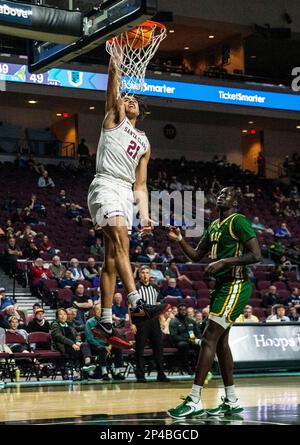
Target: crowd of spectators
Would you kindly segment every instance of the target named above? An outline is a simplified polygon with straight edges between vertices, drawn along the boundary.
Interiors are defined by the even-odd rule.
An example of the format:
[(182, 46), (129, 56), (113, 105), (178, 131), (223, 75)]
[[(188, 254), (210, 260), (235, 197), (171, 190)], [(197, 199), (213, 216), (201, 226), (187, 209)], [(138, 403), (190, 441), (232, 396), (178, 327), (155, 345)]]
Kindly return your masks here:
[[(0, 205), (6, 215), (0, 219), (0, 235), (3, 247), (1, 264), (7, 274), (25, 285), (24, 270), (18, 266), (18, 259), (28, 260), (27, 270), (32, 294), (53, 308), (63, 310), (57, 316), (57, 324), (61, 323), (65, 335), (70, 335), (68, 351), (80, 357), (83, 365), (90, 366), (93, 354), (82, 349), (81, 342), (71, 332), (85, 332), (89, 319), (95, 319), (88, 325), (94, 324), (101, 302), (101, 268), (104, 252), (102, 236), (91, 227), (86, 206), (80, 194), (75, 192), (79, 184), (89, 184), (93, 171), (85, 171), (86, 161), (83, 147), (79, 170), (68, 169), (69, 175), (65, 175), (66, 167), (62, 166), (52, 169), (36, 163), (32, 156), (26, 165), (14, 164), (17, 170), (29, 171), (34, 176), (35, 187), (21, 193), (22, 199), (16, 194), (3, 197), (0, 192)], [(204, 192), (206, 225), (216, 217), (215, 205), (217, 191), (224, 185), (236, 185), (242, 198), (242, 209), (252, 221), (265, 256), (275, 264), (268, 275), (269, 284), (262, 288), (254, 270), (251, 275), (254, 286), (259, 293), (260, 303), (252, 308), (249, 304), (238, 320), (239, 323), (279, 321), (298, 322), (300, 305), (298, 286), (292, 285), (289, 275), (299, 261), (300, 249), (300, 233), (297, 229), (297, 219), (300, 215), (300, 199), (296, 184), (289, 187), (241, 171), (239, 167), (228, 163), (226, 156), (215, 156), (210, 163), (187, 161), (184, 157), (179, 160), (158, 160), (149, 162), (149, 191), (156, 190)], [(158, 227), (152, 237), (141, 238), (138, 231), (133, 231), (130, 248), (135, 279), (139, 281), (141, 263), (149, 265), (151, 284), (158, 287), (160, 300), (171, 301), (172, 306), (160, 323), (162, 332), (179, 351), (181, 358), (192, 350), (196, 351), (209, 313), (207, 298), (209, 290), (213, 287), (213, 278), (203, 274), (198, 278), (186, 265), (187, 260), (174, 243), (169, 242), (164, 232)], [(18, 329), (24, 329), (29, 332), (17, 302), (0, 292), (1, 323), (8, 326), (10, 317), (18, 318)], [(118, 277), (113, 310), (115, 324), (128, 327), (128, 309), (124, 303), (124, 294), (122, 284)], [(100, 375), (109, 374), (107, 366), (113, 356), (118, 375), (122, 358), (102, 344)], [(43, 311), (36, 307), (31, 326), (49, 328), (45, 320)], [(67, 299), (59, 299), (60, 290), (66, 291)], [(177, 223), (172, 213), (168, 219), (171, 224)], [(286, 297), (282, 297), (282, 288), (278, 288), (278, 283), (282, 283)], [(190, 372), (188, 361), (186, 367), (183, 372)], [(75, 328), (69, 332), (66, 323)], [(66, 321), (58, 321), (65, 318), (64, 309), (67, 316)]]

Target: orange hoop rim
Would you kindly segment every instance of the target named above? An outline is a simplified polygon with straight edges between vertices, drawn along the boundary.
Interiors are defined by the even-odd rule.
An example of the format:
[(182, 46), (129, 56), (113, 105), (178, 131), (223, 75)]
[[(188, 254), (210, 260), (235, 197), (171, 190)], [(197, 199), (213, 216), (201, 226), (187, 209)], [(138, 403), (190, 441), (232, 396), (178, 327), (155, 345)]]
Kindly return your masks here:
[(149, 29), (159, 28), (163, 31), (164, 30), (166, 30), (166, 26), (159, 22), (148, 20), (148, 21), (141, 23), (141, 24), (129, 29), (118, 36), (116, 36), (109, 40), (108, 41), (109, 44), (114, 44), (116, 40), (121, 46), (123, 42), (119, 40), (119, 39), (122, 34), (126, 34), (128, 32), (133, 31), (136, 29), (142, 28), (145, 29)]

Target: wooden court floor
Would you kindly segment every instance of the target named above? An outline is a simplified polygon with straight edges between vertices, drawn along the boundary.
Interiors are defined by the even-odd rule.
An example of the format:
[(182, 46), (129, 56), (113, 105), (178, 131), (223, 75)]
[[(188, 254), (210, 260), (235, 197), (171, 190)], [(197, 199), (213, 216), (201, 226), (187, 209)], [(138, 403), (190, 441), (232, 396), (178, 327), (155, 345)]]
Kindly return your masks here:
[[(0, 424), (69, 424), (136, 425), (140, 424), (149, 425), (170, 425), (175, 422), (164, 413), (167, 409), (178, 404), (181, 396), (187, 395), (191, 387), (192, 381), (177, 381), (163, 384), (155, 382), (143, 384), (130, 383), (91, 385), (82, 385), (78, 384), (57, 386), (22, 387), (0, 389)], [(181, 424), (205, 424), (209, 423), (248, 424), (300, 424), (300, 377), (294, 376), (248, 377), (236, 379), (236, 385), (240, 400), (244, 410), (240, 415), (233, 418), (202, 419), (181, 421)], [(203, 390), (203, 400), (206, 409), (218, 405), (223, 394), (221, 380), (210, 380), (208, 387)]]

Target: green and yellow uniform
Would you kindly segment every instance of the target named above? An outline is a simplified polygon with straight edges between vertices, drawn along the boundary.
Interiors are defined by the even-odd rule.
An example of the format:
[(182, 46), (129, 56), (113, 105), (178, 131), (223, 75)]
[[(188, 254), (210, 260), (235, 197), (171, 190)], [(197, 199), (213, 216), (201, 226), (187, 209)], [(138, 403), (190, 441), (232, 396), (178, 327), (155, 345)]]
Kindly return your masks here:
[[(249, 276), (248, 267), (243, 265), (239, 266), (227, 265), (213, 274), (216, 280), (215, 288), (212, 292), (211, 297), (210, 314), (219, 317), (225, 317), (227, 322), (233, 323), (240, 314), (241, 314), (251, 295), (252, 291), (252, 285)], [(251, 222), (242, 214), (234, 213), (229, 216), (221, 222), (217, 219), (209, 226), (204, 235), (204, 241), (206, 242), (210, 252), (209, 256), (212, 261), (216, 261), (232, 257), (237, 257), (244, 254), (244, 246), (247, 241), (257, 236), (251, 226)]]

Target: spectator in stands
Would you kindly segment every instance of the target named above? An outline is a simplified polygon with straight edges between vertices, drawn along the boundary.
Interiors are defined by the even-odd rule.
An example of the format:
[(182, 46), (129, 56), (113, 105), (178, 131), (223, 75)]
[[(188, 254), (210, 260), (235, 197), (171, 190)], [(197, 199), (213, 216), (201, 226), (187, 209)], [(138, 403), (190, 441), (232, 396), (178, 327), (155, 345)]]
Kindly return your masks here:
[(19, 207), (16, 209), (16, 213), (14, 213), (11, 219), (11, 220), (13, 224), (18, 223), (26, 223), (26, 215), (23, 209)]
[(40, 252), (38, 247), (35, 242), (34, 239), (33, 239), (29, 241), (26, 246), (23, 250), (23, 257), (28, 260), (32, 260), (34, 261), (40, 256)]
[(134, 250), (133, 254), (131, 256), (131, 260), (134, 262), (147, 263), (149, 262), (149, 258), (145, 255), (143, 253), (142, 247), (141, 245), (137, 245)]
[(108, 365), (110, 357), (113, 356), (114, 369), (112, 373), (113, 380), (125, 380), (125, 376), (121, 373), (121, 369), (123, 366), (123, 360), (122, 349), (117, 348), (113, 348), (112, 346), (107, 344), (105, 340), (101, 340), (93, 335), (92, 330), (97, 324), (101, 315), (101, 304), (96, 304), (93, 308), (93, 314), (94, 316), (87, 321), (85, 327), (85, 331), (86, 339), (91, 348), (91, 352), (98, 357), (99, 364), (101, 368), (102, 380), (105, 381), (110, 381), (110, 377), (108, 373)]
[(169, 308), (165, 314), (161, 317), (160, 318), (160, 323), (161, 329), (164, 334), (168, 335), (170, 334), (169, 327), (170, 322), (175, 316), (172, 311), (172, 308)]
[(173, 315), (176, 316), (178, 313), (178, 307), (176, 306), (172, 306), (171, 309)]
[(55, 186), (54, 182), (51, 177), (50, 178), (47, 171), (44, 171), (40, 177), (38, 181), (38, 187), (41, 188), (54, 188)]
[(276, 201), (273, 205), (272, 208), (271, 212), (274, 216), (278, 216), (279, 217), (283, 216), (283, 213), (281, 209), (280, 203)]
[(19, 327), (25, 328), (25, 324), (23, 320), (17, 310), (14, 305), (9, 305), (8, 307), (7, 305), (3, 312), (4, 316), (4, 320), (9, 323), (9, 321), (10, 317), (14, 316), (15, 317), (19, 320)]
[(72, 327), (78, 332), (84, 332), (85, 326), (82, 322), (82, 320), (79, 320), (77, 317), (77, 309), (74, 307), (70, 307), (66, 309), (67, 315), (67, 320), (68, 324)]
[(37, 258), (35, 262), (32, 265), (30, 269), (30, 273), (31, 283), (33, 290), (37, 291), (39, 296), (41, 296), (41, 292), (45, 281), (52, 278), (51, 272), (45, 267), (44, 266), (44, 262), (42, 258)]
[(23, 239), (24, 242), (26, 242), (33, 239), (37, 236), (37, 232), (33, 231), (30, 225), (26, 225), (24, 230), (22, 234), (18, 237), (21, 239)]
[(93, 304), (92, 299), (85, 294), (85, 289), (83, 285), (81, 284), (76, 285), (75, 294), (73, 297), (73, 305), (77, 310), (77, 314), (76, 319), (83, 324), (85, 324), (86, 319), (86, 315), (88, 312), (93, 306)]
[(40, 252), (41, 256), (43, 254), (55, 255), (60, 252), (58, 249), (54, 248), (53, 244), (52, 243), (49, 239), (47, 235), (44, 235), (42, 239), (42, 241), (40, 245)]
[(39, 303), (34, 303), (32, 310), (32, 314), (29, 315), (26, 320), (27, 326), (34, 318), (35, 314), (35, 310), (38, 309), (42, 308), (41, 304)]
[(266, 322), (290, 322), (290, 319), (285, 314), (286, 311), (284, 305), (280, 304), (277, 304), (272, 307), (274, 314), (267, 317)]
[(19, 306), (14, 298), (6, 295), (5, 288), (0, 288), (0, 310), (3, 311), (4, 311), (7, 306), (15, 306), (13, 307), (17, 310)]
[(260, 152), (257, 158), (258, 173), (258, 177), (263, 178), (265, 178), (266, 162), (266, 160), (262, 152)]
[(295, 217), (296, 215), (294, 210), (288, 205), (286, 205), (283, 210), (282, 213), (284, 217), (288, 218)]
[(270, 273), (270, 280), (272, 283), (277, 281), (281, 281), (287, 284), (288, 279), (281, 265), (278, 265), (273, 272)]
[(100, 287), (101, 273), (102, 269), (100, 265), (98, 266), (97, 267), (97, 274), (95, 278), (93, 280), (92, 284), (93, 288), (97, 288)]
[(259, 319), (254, 315), (253, 316), (253, 311), (252, 306), (248, 305), (246, 305), (242, 314), (236, 319), (235, 323), (259, 323)]
[(300, 322), (300, 314), (298, 312), (296, 307), (294, 306), (289, 307), (288, 316), (291, 322)]
[(42, 332), (49, 333), (50, 331), (50, 326), (49, 322), (45, 319), (45, 314), (44, 309), (40, 307), (41, 308), (36, 308), (34, 312), (34, 317), (28, 324), (26, 328), (26, 329), (28, 333), (35, 332)]
[(46, 212), (46, 209), (44, 205), (37, 199), (37, 195), (32, 193), (30, 203), (26, 206), (31, 212), (35, 212), (39, 215), (41, 216), (45, 216)]
[(291, 201), (295, 201), (295, 202), (299, 201), (300, 197), (299, 199), (299, 194), (297, 185), (294, 185), (291, 189), (289, 194), (289, 198)]
[(90, 247), (90, 254), (97, 258), (98, 260), (103, 258), (104, 254), (104, 249), (102, 245), (102, 242), (100, 238), (96, 238), (95, 244)]
[(17, 231), (17, 233), (14, 228), (13, 223), (11, 219), (7, 219), (6, 221), (5, 230), (4, 228), (6, 238), (8, 239), (12, 237), (15, 238), (19, 237), (20, 236), (22, 232), (21, 231)]
[(63, 289), (66, 288), (72, 289), (76, 287), (77, 282), (72, 276), (72, 274), (70, 270), (66, 270), (65, 274), (64, 275), (60, 280), (59, 283), (59, 287)]
[(77, 333), (75, 329), (67, 323), (67, 313), (65, 309), (61, 308), (56, 311), (56, 319), (51, 325), (51, 335), (53, 342), (53, 346), (55, 350), (60, 352), (64, 358), (69, 358), (74, 360), (76, 362), (81, 364), (84, 359), (84, 365), (81, 370), (88, 372), (96, 368), (91, 365), (90, 349), (87, 344), (81, 342), (81, 339), (79, 333)]
[(285, 300), (284, 305), (288, 307), (294, 306), (298, 309), (300, 309), (300, 293), (298, 288), (296, 287), (295, 286), (292, 290), (291, 295)]
[(120, 326), (120, 324), (125, 325), (125, 321), (129, 321), (128, 308), (127, 306), (122, 304), (123, 300), (122, 294), (120, 293), (115, 293), (113, 301), (112, 312), (112, 319), (114, 323)]
[(191, 319), (195, 320), (195, 311), (193, 307), (187, 307), (186, 314), (187, 312), (187, 317), (191, 318)]
[(276, 229), (275, 232), (275, 238), (279, 239), (281, 238), (286, 239), (290, 239), (292, 235), (288, 228), (286, 223), (282, 223), (280, 228)]
[(280, 261), (280, 264), (283, 271), (290, 271), (292, 266), (292, 262), (285, 256), (287, 255), (282, 255), (279, 261)]
[(183, 274), (182, 275), (180, 271), (174, 260), (172, 260), (167, 268), (165, 272), (165, 275), (167, 279), (171, 278), (175, 278), (176, 279), (179, 281), (185, 281), (189, 283), (191, 286), (193, 283), (193, 281), (188, 278), (187, 275)]
[(71, 204), (71, 200), (70, 197), (68, 197), (65, 190), (63, 189), (61, 190), (60, 191), (59, 196), (56, 198), (55, 203), (56, 206), (64, 208), (68, 208)]
[(78, 156), (79, 154), (79, 164), (84, 167), (85, 166), (87, 165), (87, 161), (89, 157), (89, 149), (85, 142), (86, 142), (85, 139), (81, 139), (81, 141), (78, 146), (77, 151)]
[(265, 225), (260, 222), (258, 216), (255, 216), (253, 219), (251, 226), (255, 230), (259, 233), (263, 233), (267, 230), (266, 229)]
[(98, 269), (96, 265), (95, 259), (93, 257), (89, 257), (91, 258), (88, 258), (87, 264), (84, 268), (83, 270), (83, 274), (86, 280), (88, 280), (92, 282), (94, 278), (98, 275)]
[(66, 267), (62, 264), (59, 256), (55, 255), (52, 259), (52, 263), (49, 267), (49, 271), (51, 272), (53, 278), (59, 280), (64, 276), (66, 271)]
[(84, 280), (84, 276), (81, 268), (79, 264), (79, 262), (77, 258), (72, 258), (70, 261), (70, 265), (68, 269), (71, 272), (72, 276), (73, 279), (78, 282)]
[(268, 308), (280, 303), (280, 297), (278, 293), (277, 295), (277, 287), (273, 285), (272, 284), (269, 288), (268, 292), (267, 292), (263, 295), (262, 306), (266, 308)]
[(8, 240), (8, 244), (4, 250), (3, 259), (3, 268), (6, 273), (7, 274), (11, 277), (16, 275), (18, 274), (17, 261), (22, 258), (23, 254), (19, 247), (17, 246), (15, 238), (9, 238)]
[(172, 252), (172, 250), (171, 246), (167, 246), (161, 258), (164, 263), (170, 263), (175, 258)]
[(76, 221), (78, 224), (82, 224), (82, 222), (84, 210), (83, 208), (79, 206), (74, 203), (71, 203), (69, 208), (68, 209), (65, 213), (64, 216), (69, 219), (72, 220)]
[(169, 190), (174, 191), (181, 191), (182, 189), (182, 183), (179, 181), (178, 180), (176, 176), (173, 176), (169, 184)]
[(275, 190), (272, 194), (274, 199), (280, 204), (281, 204), (287, 200), (287, 197), (284, 195), (279, 186), (277, 186), (276, 185)]
[(203, 316), (201, 311), (200, 310), (196, 310), (198, 311), (195, 311), (195, 320), (198, 325), (201, 326), (201, 325), (203, 321)]
[(148, 246), (146, 250), (146, 257), (148, 257), (148, 260), (149, 262), (152, 261), (160, 262), (160, 258), (158, 253), (156, 252), (152, 246)]
[[(20, 324), (20, 320), (15, 315), (11, 315), (9, 319), (9, 332), (12, 333), (16, 333), (20, 335), (24, 338), (27, 343), (28, 341), (28, 334), (25, 329), (22, 328)], [(16, 344), (10, 344), (10, 348), (12, 352), (17, 353), (29, 353), (29, 346), (26, 344), (14, 343)]]
[(162, 272), (158, 269), (157, 270), (157, 265), (155, 261), (151, 261), (149, 264), (150, 270), (150, 277), (153, 277), (153, 283), (158, 286), (160, 287), (163, 284), (165, 280), (165, 278)]
[(90, 247), (96, 243), (96, 234), (94, 229), (89, 229), (88, 234), (88, 236), (85, 242), (85, 246), (90, 249)]
[(168, 285), (164, 291), (163, 290), (163, 294), (165, 297), (168, 296), (176, 297), (180, 299), (180, 298), (184, 298), (183, 292), (177, 286), (177, 282), (176, 278), (169, 278), (168, 281)]
[(200, 344), (200, 332), (198, 324), (192, 319), (187, 316), (187, 310), (186, 305), (182, 304), (178, 306), (178, 313), (170, 322), (169, 328), (170, 332), (170, 336), (174, 344), (178, 349), (178, 353), (180, 358), (180, 362), (187, 373), (191, 375), (194, 373), (191, 369), (189, 365), (189, 351), (197, 345), (198, 347)]

